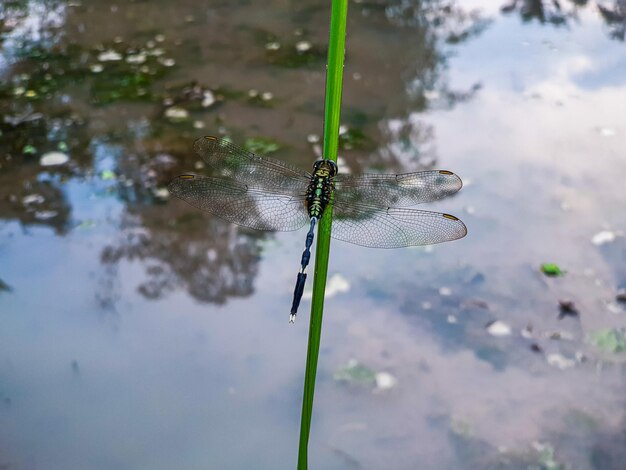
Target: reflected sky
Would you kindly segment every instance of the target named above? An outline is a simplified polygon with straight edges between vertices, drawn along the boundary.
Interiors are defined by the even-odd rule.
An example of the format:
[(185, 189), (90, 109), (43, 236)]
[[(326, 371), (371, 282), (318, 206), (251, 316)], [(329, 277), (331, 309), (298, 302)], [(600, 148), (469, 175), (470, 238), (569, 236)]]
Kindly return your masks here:
[[(523, 1), (501, 12), (504, 3), (473, 0), (447, 10), (441, 2), (351, 3), (344, 100), (346, 125), (367, 137), (369, 144), (342, 149), (344, 168), (356, 173), (367, 170), (410, 171), (435, 165), (462, 175), (466, 186), (456, 197), (427, 207), (457, 214), (469, 227), (466, 239), (428, 249), (373, 250), (333, 241), (330, 271), (348, 285), (327, 299), (310, 451), (312, 468), (524, 468), (547, 465), (541, 445), (554, 449), (554, 461), (578, 469), (619, 469), (624, 457), (624, 372), (622, 356), (602, 353), (588, 339), (601, 328), (624, 328), (625, 308), (614, 297), (626, 284), (626, 246), (623, 214), (626, 142), (622, 98), (626, 93), (624, 47), (597, 8), (564, 2), (565, 24), (523, 18)], [(317, 156), (306, 136), (321, 133), (324, 74), (316, 64), (293, 68), (266, 62), (267, 38), (324, 45), (328, 11), (316, 5), (244, 4), (234, 11), (225, 3), (139, 3), (115, 7), (101, 2), (64, 9), (67, 37), (87, 37), (79, 63), (94, 65), (102, 44), (114, 48), (116, 35), (133, 44), (157, 42), (178, 65), (148, 85), (155, 101), (123, 99), (97, 104), (92, 99), (114, 99), (96, 78), (81, 79), (40, 102), (0, 95), (4, 115), (34, 117), (0, 124), (0, 281), (11, 288), (0, 290), (0, 468), (259, 468), (293, 468), (296, 459), (307, 331), (306, 297), (296, 326), (288, 325), (288, 313), (304, 232), (263, 234), (237, 228), (165, 198), (160, 190), (177, 171), (202, 171), (190, 149), (195, 135), (225, 132), (241, 142), (258, 135), (276, 140), (282, 148), (274, 155), (306, 169)], [(339, 384), (332, 375), (352, 359), (397, 378), (394, 389), (375, 394), (369, 386)], [(205, 111), (184, 85), (193, 78), (223, 100)], [(45, 168), (38, 163), (42, 154), (54, 149), (71, 155), (69, 165)], [(189, 123), (174, 123), (164, 119), (170, 99), (191, 114)], [(5, 39), (1, 52), (11, 78), (32, 65), (12, 59)], [(558, 300), (573, 300), (581, 315), (558, 320)], [(268, 108), (248, 99), (249, 89), (272, 92), (275, 101)], [(484, 327), (495, 319), (507, 323), (513, 334), (494, 338)], [(556, 263), (568, 272), (561, 278), (547, 278), (538, 269), (545, 262)], [(602, 230), (615, 234), (615, 239), (598, 247), (590, 240)]]

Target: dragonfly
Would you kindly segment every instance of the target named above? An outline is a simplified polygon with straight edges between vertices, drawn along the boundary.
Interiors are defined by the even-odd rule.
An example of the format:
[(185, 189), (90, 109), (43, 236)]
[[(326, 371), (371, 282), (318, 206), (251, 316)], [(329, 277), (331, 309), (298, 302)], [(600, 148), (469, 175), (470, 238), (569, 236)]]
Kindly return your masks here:
[(316, 160), (312, 172), (307, 172), (282, 161), (255, 154), (237, 146), (228, 140), (209, 136), (195, 140), (194, 150), (213, 171), (211, 176), (192, 174), (182, 174), (173, 179), (168, 186), (170, 193), (194, 207), (236, 224), (258, 230), (275, 231), (293, 231), (309, 225), (295, 288), (289, 322), (294, 323), (304, 289), (316, 224), (331, 204), (333, 213), (331, 238), (367, 247), (380, 248), (395, 248), (435, 244), (460, 239), (467, 234), (466, 225), (456, 217), (450, 214), (400, 207), (435, 201), (454, 194), (462, 188), (462, 180), (454, 173), (447, 170), (432, 170), (401, 174), (366, 174), (356, 175), (339, 173), (336, 163), (329, 159)]

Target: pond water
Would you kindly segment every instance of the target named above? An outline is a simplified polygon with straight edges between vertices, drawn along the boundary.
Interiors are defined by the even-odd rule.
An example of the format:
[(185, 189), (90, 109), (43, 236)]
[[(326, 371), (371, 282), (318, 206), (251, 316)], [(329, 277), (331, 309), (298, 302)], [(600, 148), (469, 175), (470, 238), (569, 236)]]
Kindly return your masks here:
[[(290, 469), (296, 464), (310, 301), (305, 295), (296, 325), (288, 324), (289, 308), (305, 232), (263, 233), (234, 226), (169, 198), (165, 187), (174, 174), (204, 170), (191, 145), (201, 135), (226, 135), (237, 143), (308, 169), (318, 156), (322, 128), (329, 5), (320, 2), (96, 1), (5, 1), (0, 7), (0, 469)], [(427, 168), (451, 169), (466, 183), (456, 197), (424, 207), (456, 214), (469, 226), (465, 239), (429, 248), (375, 250), (333, 241), (309, 454), (311, 469), (623, 469), (626, 461), (626, 293), (625, 185), (626, 5), (623, 1), (439, 1), (362, 0), (350, 2), (343, 102), (340, 172), (407, 172)]]

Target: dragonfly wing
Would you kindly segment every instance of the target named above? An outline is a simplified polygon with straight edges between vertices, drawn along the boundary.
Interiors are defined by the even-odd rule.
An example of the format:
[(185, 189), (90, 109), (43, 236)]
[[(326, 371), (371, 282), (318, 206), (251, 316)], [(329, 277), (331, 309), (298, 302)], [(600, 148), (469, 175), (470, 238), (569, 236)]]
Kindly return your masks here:
[(177, 177), (169, 184), (168, 188), (171, 193), (194, 207), (222, 218), (236, 224), (260, 230), (287, 231), (299, 229), (310, 220), (302, 197), (272, 193), (249, 187), (242, 183), (232, 180), (194, 175), (182, 175)]
[(458, 239), (464, 237), (467, 232), (465, 225), (458, 219), (452, 215), (420, 210), (396, 208), (382, 208), (335, 203), (333, 210), (333, 219), (331, 236), (336, 239), (363, 246), (378, 248), (397, 248), (402, 247), (435, 244)]
[(335, 177), (335, 199), (336, 203), (353, 204), (363, 204), (382, 208), (413, 205), (426, 202), (430, 202), (455, 194), (462, 186), (462, 180), (455, 174), (446, 170), (433, 170), (419, 172), (393, 175), (377, 174), (352, 175), (340, 174)]
[(218, 176), (229, 177), (247, 185), (251, 188), (257, 188), (284, 194), (304, 194), (311, 178), (310, 174), (297, 168), (280, 161), (256, 155), (237, 146), (226, 140), (213, 137), (204, 137), (197, 140), (194, 144), (194, 150), (207, 164), (217, 170)]

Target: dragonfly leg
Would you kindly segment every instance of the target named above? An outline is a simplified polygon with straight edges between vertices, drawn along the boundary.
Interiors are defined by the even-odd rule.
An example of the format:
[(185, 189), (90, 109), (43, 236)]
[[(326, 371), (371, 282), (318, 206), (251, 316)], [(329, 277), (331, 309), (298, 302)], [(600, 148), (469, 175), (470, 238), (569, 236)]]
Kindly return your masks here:
[(307, 275), (306, 273), (306, 269), (309, 263), (311, 254), (310, 249), (312, 245), (314, 237), (314, 229), (317, 219), (316, 217), (312, 217), (310, 228), (307, 234), (305, 245), (305, 249), (302, 254), (300, 271), (297, 276), (297, 280), (294, 292), (293, 300), (289, 322), (294, 323), (298, 307), (300, 303), (303, 293)]

